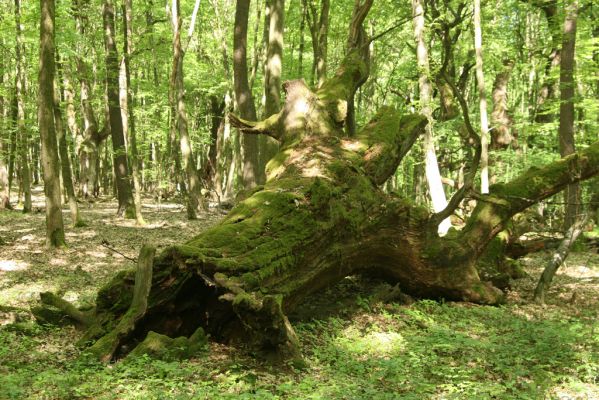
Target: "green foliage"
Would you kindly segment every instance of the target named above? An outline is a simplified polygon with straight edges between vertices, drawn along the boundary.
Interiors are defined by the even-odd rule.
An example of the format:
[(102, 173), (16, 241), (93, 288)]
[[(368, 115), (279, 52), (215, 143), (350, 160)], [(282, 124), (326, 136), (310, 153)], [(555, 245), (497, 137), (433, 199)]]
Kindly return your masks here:
[(421, 301), (412, 306), (380, 305), (358, 295), (356, 302), (361, 308), (348, 317), (332, 316), (296, 324), (297, 332), (302, 341), (307, 367), (302, 370), (265, 364), (242, 355), (218, 357), (219, 346), (211, 346), (210, 352), (187, 361), (161, 361), (145, 356), (131, 358), (127, 361), (106, 366), (80, 356), (70, 345), (66, 345), (72, 332), (43, 328), (22, 332), (4, 328), (0, 329), (0, 398), (12, 399), (31, 398), (163, 399), (246, 398), (270, 399), (285, 398), (321, 399), (325, 398), (372, 399), (481, 398), (516, 399), (552, 398), (556, 386), (581, 395), (595, 384), (599, 371), (599, 339), (596, 334), (597, 321), (584, 315), (565, 317), (559, 312), (536, 312), (531, 308), (474, 306)]

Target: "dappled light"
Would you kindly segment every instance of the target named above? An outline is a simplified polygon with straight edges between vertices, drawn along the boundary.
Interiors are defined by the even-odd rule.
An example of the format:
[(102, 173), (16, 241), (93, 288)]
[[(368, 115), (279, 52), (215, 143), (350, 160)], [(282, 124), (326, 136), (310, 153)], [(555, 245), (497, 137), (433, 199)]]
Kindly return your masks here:
[(117, 0), (11, 0), (0, 5), (0, 400), (41, 399), (228, 399), (485, 400), (536, 399), (599, 400), (599, 9), (589, 1), (269, 0), (149, 1)]

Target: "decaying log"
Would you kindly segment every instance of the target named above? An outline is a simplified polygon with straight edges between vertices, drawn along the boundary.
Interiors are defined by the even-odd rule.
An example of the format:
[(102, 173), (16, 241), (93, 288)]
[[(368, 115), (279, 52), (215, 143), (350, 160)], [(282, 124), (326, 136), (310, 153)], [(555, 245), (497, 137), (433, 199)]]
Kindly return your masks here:
[(90, 326), (93, 322), (93, 313), (80, 310), (69, 302), (50, 292), (40, 293), (40, 299), (43, 305), (44, 306), (32, 308), (32, 312), (38, 321), (49, 323), (55, 323), (64, 317), (70, 318), (74, 322), (80, 326), (86, 328)]
[(107, 362), (111, 360), (115, 352), (122, 343), (135, 329), (138, 322), (146, 313), (148, 302), (148, 296), (150, 292), (152, 280), (152, 270), (155, 253), (155, 248), (146, 244), (142, 248), (139, 255), (132, 301), (127, 312), (121, 318), (116, 327), (107, 334), (98, 340), (87, 350), (102, 361)]
[[(511, 182), (492, 186), (488, 195), (468, 194), (477, 198), (477, 205), (462, 231), (450, 230), (443, 239), (437, 235), (438, 216), (406, 199), (383, 192), (380, 188), (392, 175), (427, 123), (422, 115), (402, 115), (394, 108), (384, 107), (364, 126), (353, 135), (347, 136), (348, 108), (355, 91), (368, 76), (368, 63), (360, 37), (364, 32), (360, 25), (373, 1), (357, 1), (351, 28), (349, 51), (334, 75), (314, 91), (301, 79), (285, 83), (286, 100), (280, 112), (263, 121), (252, 122), (233, 117), (231, 122), (244, 133), (269, 135), (280, 141), (279, 151), (266, 166), (267, 182), (254, 190), (233, 208), (222, 222), (184, 243), (169, 247), (153, 258), (148, 248), (139, 257), (141, 267), (134, 282), (131, 272), (120, 273), (97, 294), (95, 320), (81, 341), (93, 343), (90, 350), (104, 361), (123, 356), (147, 338), (150, 331), (173, 338), (190, 337), (201, 328), (216, 341), (238, 342), (293, 358), (299, 355), (298, 339), (286, 316), (318, 291), (352, 274), (383, 277), (402, 292), (413, 296), (496, 304), (504, 301), (504, 293), (490, 281), (481, 279), (479, 264), (490, 244), (515, 214), (563, 189), (568, 184), (599, 174), (599, 142), (578, 153), (543, 167), (528, 171)], [(449, 202), (453, 205), (466, 194), (464, 189)]]

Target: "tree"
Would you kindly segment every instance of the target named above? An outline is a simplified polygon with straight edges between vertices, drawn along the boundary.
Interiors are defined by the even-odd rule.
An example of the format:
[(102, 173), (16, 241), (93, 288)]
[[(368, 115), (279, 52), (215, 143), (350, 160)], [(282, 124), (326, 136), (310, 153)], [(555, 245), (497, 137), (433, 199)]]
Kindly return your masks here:
[(493, 108), (491, 118), (493, 127), (490, 132), (491, 136), (491, 148), (496, 149), (506, 148), (510, 146), (514, 148), (517, 147), (517, 132), (515, 128), (513, 119), (509, 112), (507, 90), (508, 82), (515, 63), (508, 59), (503, 61), (504, 69), (496, 75), (492, 90)]
[(135, 118), (133, 110), (132, 90), (131, 85), (130, 61), (132, 52), (133, 21), (132, 14), (132, 0), (123, 0), (123, 32), (124, 36), (123, 55), (123, 68), (125, 76), (124, 83), (124, 90), (125, 94), (121, 102), (122, 106), (123, 124), (124, 136), (128, 136), (131, 152), (131, 163), (134, 193), (135, 191), (134, 200), (136, 221), (138, 225), (146, 225), (142, 213), (141, 195), (140, 168), (139, 157), (137, 145)]
[(171, 104), (173, 115), (172, 123), (174, 124), (179, 134), (180, 147), (184, 165), (187, 182), (187, 215), (189, 219), (197, 219), (197, 211), (200, 204), (199, 198), (201, 186), (195, 164), (190, 140), (188, 130), (188, 120), (185, 106), (183, 76), (183, 64), (184, 52), (181, 41), (181, 34), (182, 18), (180, 14), (180, 9), (179, 0), (172, 0), (172, 5), (171, 12), (173, 32), (173, 63), (170, 82)]
[[(234, 46), (233, 63), (234, 92), (238, 110), (243, 119), (256, 120), (257, 116), (253, 98), (248, 81), (247, 56), (247, 36), (250, 0), (237, 0), (236, 4), (233, 48)], [(260, 168), (259, 161), (258, 138), (254, 136), (245, 136), (243, 139), (243, 164), (242, 179), (244, 187), (250, 188), (264, 181), (264, 170)]]
[(481, 146), (482, 150), (481, 157), (481, 191), (484, 195), (489, 192), (489, 175), (488, 166), (489, 162), (488, 155), (488, 125), (487, 106), (483, 67), (482, 42), (481, 13), (481, 9), (480, 0), (474, 0), (474, 26), (475, 36), (476, 70), (477, 86), (479, 94), (479, 102), (481, 129)]
[(281, 79), (283, 54), (284, 14), (285, 8), (284, 0), (271, 0), (269, 18), (268, 41), (267, 54), (265, 70), (265, 106), (263, 118), (265, 119), (276, 113), (280, 107), (280, 101)]
[[(559, 143), (560, 153), (562, 157), (575, 153), (574, 126), (575, 115), (574, 104), (575, 83), (573, 78), (574, 74), (574, 62), (576, 35), (576, 28), (578, 9), (578, 1), (574, 0), (568, 5), (564, 25), (560, 67), (560, 110), (559, 133)], [(567, 187), (564, 196), (566, 204), (566, 212), (564, 220), (564, 224), (566, 229), (573, 225), (577, 218), (580, 211), (580, 189), (578, 183), (574, 183)]]
[(44, 188), (46, 208), (46, 246), (52, 248), (66, 246), (61, 204), (60, 171), (59, 166), (60, 160), (58, 155), (56, 131), (54, 121), (54, 94), (55, 56), (54, 35), (55, 5), (54, 0), (40, 0), (41, 11), (40, 28), (40, 49), (38, 111), (38, 119), (40, 131), (42, 155), (42, 166), (44, 181)]
[[(437, 161), (432, 126), (433, 121), (432, 114), (432, 110), (430, 105), (432, 94), (432, 87), (428, 78), (429, 70), (428, 51), (425, 42), (424, 34), (425, 24), (424, 8), (421, 0), (413, 0), (412, 2), (414, 33), (416, 44), (417, 61), (419, 69), (419, 81), (420, 109), (422, 114), (426, 117), (428, 122), (426, 126), (423, 141), (423, 145), (425, 156), (425, 172), (430, 195), (435, 212), (439, 212), (447, 207), (447, 202), (441, 181), (441, 177)], [(447, 218), (440, 223), (438, 230), (440, 235), (445, 235), (451, 226), (451, 221)]]
[(103, 4), (103, 17), (105, 52), (106, 76), (107, 97), (109, 117), (113, 151), (113, 164), (116, 183), (118, 203), (118, 208), (117, 215), (129, 218), (133, 218), (135, 212), (131, 187), (129, 170), (123, 130), (123, 124), (120, 106), (119, 95), (119, 70), (118, 55), (116, 46), (114, 24), (115, 24), (114, 7), (112, 0), (105, 0)]
[[(270, 163), (267, 183), (233, 208), (222, 222), (185, 243), (170, 247), (154, 258), (152, 249), (144, 248), (140, 254), (138, 270), (119, 274), (99, 292), (95, 312), (80, 320), (89, 327), (82, 341), (93, 341), (89, 351), (105, 361), (121, 356), (151, 331), (174, 337), (188, 336), (202, 328), (219, 340), (239, 340), (292, 357), (298, 357), (297, 337), (286, 315), (316, 291), (353, 273), (382, 276), (399, 284), (402, 290), (421, 296), (497, 304), (504, 300), (504, 294), (489, 282), (481, 280), (478, 267), (492, 241), (507, 225), (513, 215), (564, 189), (567, 185), (599, 174), (599, 141), (576, 154), (524, 173), (507, 183), (493, 185), (489, 194), (477, 195), (478, 203), (462, 230), (440, 238), (437, 234), (439, 219), (445, 219), (446, 210), (434, 214), (396, 194), (386, 194), (381, 188), (425, 129), (428, 117), (416, 114), (402, 115), (392, 107), (385, 107), (353, 137), (346, 137), (343, 125), (347, 118), (347, 103), (358, 86), (369, 77), (366, 59), (357, 36), (373, 2), (356, 2), (350, 27), (347, 53), (335, 73), (317, 90), (310, 89), (302, 79), (284, 83), (286, 99), (281, 111), (265, 120), (256, 122), (231, 116), (232, 122), (247, 135), (267, 135), (280, 141), (281, 149)], [(449, 212), (455, 211), (456, 201), (451, 198)]]
[(310, 32), (312, 40), (313, 54), (313, 59), (312, 76), (316, 78), (317, 88), (323, 85), (326, 78), (327, 66), (328, 39), (330, 0), (321, 0), (320, 7), (320, 11), (318, 12), (314, 3), (312, 0), (306, 0), (306, 15), (308, 20)]
[[(16, 111), (16, 115), (19, 145), (20, 181), (24, 196), (23, 209), (24, 213), (31, 212), (32, 208), (31, 189), (31, 181), (28, 156), (29, 138), (25, 124), (25, 101), (24, 97), (25, 87), (24, 55), (23, 30), (21, 23), (21, 0), (15, 0), (16, 45), (16, 74), (15, 78), (16, 82), (15, 89)], [(9, 165), (9, 176), (13, 174)], [(10, 177), (9, 179), (9, 188), (10, 186)]]

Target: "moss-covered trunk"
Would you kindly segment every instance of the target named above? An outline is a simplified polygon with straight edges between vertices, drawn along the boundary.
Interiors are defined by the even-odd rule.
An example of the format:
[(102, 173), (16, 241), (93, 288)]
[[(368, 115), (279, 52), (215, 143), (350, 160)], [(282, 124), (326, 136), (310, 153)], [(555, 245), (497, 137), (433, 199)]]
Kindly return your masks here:
[[(156, 337), (150, 331), (172, 337), (198, 337), (199, 327), (218, 340), (241, 341), (290, 356), (298, 355), (297, 338), (285, 315), (320, 289), (354, 273), (377, 275), (399, 284), (403, 291), (422, 296), (495, 304), (502, 301), (503, 293), (490, 283), (481, 281), (476, 265), (490, 243), (515, 213), (560, 190), (569, 183), (599, 173), (599, 142), (579, 154), (527, 173), (509, 184), (491, 186), (491, 194), (479, 197), (478, 206), (464, 229), (460, 232), (452, 230), (442, 239), (437, 234), (438, 217), (404, 199), (385, 194), (379, 187), (392, 175), (426, 125), (426, 119), (419, 115), (400, 116), (393, 108), (384, 108), (355, 135), (348, 139), (344, 132), (348, 101), (369, 73), (366, 62), (358, 46), (349, 51), (334, 77), (327, 80), (317, 91), (313, 91), (302, 81), (285, 82), (286, 102), (280, 112), (261, 122), (250, 122), (231, 116), (232, 124), (247, 134), (266, 134), (280, 142), (280, 150), (267, 166), (267, 182), (234, 208), (221, 223), (187, 242), (167, 249), (153, 259), (151, 282), (143, 315), (132, 304), (135, 272), (122, 273), (99, 292), (94, 317), (82, 341), (92, 344), (100, 338), (118, 337), (118, 345), (113, 354), (116, 358), (130, 351), (147, 337), (154, 344)], [(354, 22), (363, 20), (372, 2), (366, 1), (354, 11)], [(123, 319), (135, 314), (135, 322), (123, 330)]]

